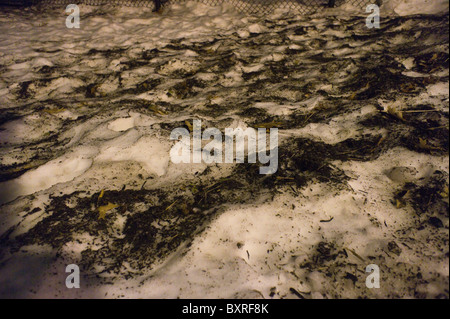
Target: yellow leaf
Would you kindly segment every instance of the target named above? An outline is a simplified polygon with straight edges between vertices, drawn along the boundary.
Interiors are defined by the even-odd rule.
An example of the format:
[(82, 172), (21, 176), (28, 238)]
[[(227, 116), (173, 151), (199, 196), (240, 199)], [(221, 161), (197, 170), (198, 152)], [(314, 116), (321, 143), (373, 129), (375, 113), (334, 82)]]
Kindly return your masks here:
[(440, 148), (438, 147), (434, 147), (428, 144), (426, 140), (419, 137), (419, 146), (421, 149), (432, 150), (440, 150)]
[(161, 110), (155, 105), (151, 105), (150, 107), (149, 105), (149, 110), (150, 110), (157, 114), (161, 115), (165, 115), (168, 113), (166, 113)]
[(387, 114), (388, 113), (393, 116), (400, 120), (404, 121), (403, 114), (402, 112), (397, 110), (394, 108), (390, 106), (388, 106), (387, 110)]
[(419, 137), (419, 146), (420, 148), (424, 148), (424, 149), (428, 148), (428, 146), (426, 140)]
[(13, 173), (34, 168), (40, 165), (39, 163), (33, 162), (31, 163), (25, 164), (25, 165), (14, 168), (7, 171)]
[(91, 95), (95, 95), (96, 91), (97, 92), (99, 85), (94, 85), (96, 86), (92, 86), (90, 89), (90, 93)]
[(110, 203), (106, 204), (108, 205), (98, 207), (99, 215), (98, 219), (104, 219), (106, 215), (107, 212), (115, 208), (119, 207), (119, 205)]
[(185, 123), (188, 128), (190, 132), (193, 132), (193, 127), (191, 123), (187, 120), (185, 120)]
[(383, 135), (378, 142), (377, 145), (378, 146), (380, 146), (386, 139), (385, 135), (384, 137)]
[(440, 196), (443, 198), (448, 198), (449, 196), (449, 190), (448, 186), (444, 186), (446, 187), (444, 188), (443, 192), (440, 193)]
[(398, 199), (396, 201), (396, 208), (399, 209), (403, 207), (405, 207), (405, 203)]

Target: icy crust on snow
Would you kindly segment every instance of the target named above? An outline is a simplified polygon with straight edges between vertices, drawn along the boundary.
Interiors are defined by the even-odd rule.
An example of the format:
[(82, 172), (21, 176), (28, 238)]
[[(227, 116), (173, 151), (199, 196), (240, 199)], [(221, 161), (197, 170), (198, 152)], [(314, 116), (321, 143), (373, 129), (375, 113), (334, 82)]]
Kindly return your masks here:
[[(363, 17), (301, 16), (280, 12), (263, 18), (242, 16), (228, 7), (211, 7), (189, 3), (172, 6), (160, 16), (141, 8), (82, 7), (82, 27), (78, 30), (65, 29), (63, 11), (7, 11), (0, 13), (0, 106), (0, 296), (4, 297), (211, 298), (304, 298), (409, 297), (415, 298), (448, 297), (448, 32), (448, 16), (386, 17), (380, 31), (366, 29)], [(193, 119), (201, 119), (203, 128), (275, 127), (279, 129), (279, 166), (276, 175), (258, 175), (259, 164), (174, 164), (169, 160), (171, 130), (180, 126), (189, 130)], [(65, 265), (77, 263), (82, 269), (82, 289), (65, 289)], [(381, 289), (365, 288), (365, 266), (376, 263), (381, 269)], [(108, 206), (112, 207), (101, 219), (99, 210)]]

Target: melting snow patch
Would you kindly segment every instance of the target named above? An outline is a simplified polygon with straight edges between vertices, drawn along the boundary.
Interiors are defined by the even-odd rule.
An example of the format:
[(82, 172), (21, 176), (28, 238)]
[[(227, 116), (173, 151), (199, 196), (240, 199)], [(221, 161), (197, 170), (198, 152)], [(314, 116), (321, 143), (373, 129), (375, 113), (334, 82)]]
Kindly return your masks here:
[(134, 127), (134, 118), (130, 117), (128, 118), (120, 118), (109, 123), (108, 125), (108, 129), (118, 132), (125, 131), (133, 127)]
[(439, 96), (448, 97), (449, 87), (449, 82), (442, 82), (435, 84), (431, 85), (427, 88), (428, 92), (431, 96)]
[(51, 161), (33, 170), (27, 172), (18, 178), (7, 182), (0, 183), (0, 188), (3, 190), (0, 196), (0, 203), (4, 203), (12, 200), (20, 196), (25, 195), (32, 194), (51, 187), (56, 184), (70, 181), (82, 174), (89, 169), (93, 161), (80, 155), (74, 154), (74, 157), (65, 156)]
[[(161, 176), (165, 174), (169, 161), (169, 146), (162, 143), (157, 137), (145, 136), (140, 138), (130, 146), (129, 144), (130, 138), (120, 137), (112, 141), (108, 146), (104, 148), (99, 155), (95, 158), (95, 162), (122, 161), (135, 161), (140, 163), (149, 174), (154, 174)], [(128, 135), (132, 140), (136, 137), (133, 133), (132, 135)]]

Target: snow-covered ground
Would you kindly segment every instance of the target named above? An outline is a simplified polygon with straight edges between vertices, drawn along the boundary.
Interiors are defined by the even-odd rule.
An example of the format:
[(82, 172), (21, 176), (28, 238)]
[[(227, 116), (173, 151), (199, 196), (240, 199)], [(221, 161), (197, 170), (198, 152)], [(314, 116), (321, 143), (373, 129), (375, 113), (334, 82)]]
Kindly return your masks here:
[[(393, 0), (382, 5), (381, 29), (367, 29), (364, 10), (343, 7), (308, 17), (280, 10), (265, 16), (247, 16), (228, 5), (211, 7), (191, 2), (172, 5), (159, 15), (146, 8), (81, 6), (81, 29), (66, 29), (64, 9), (5, 9), (0, 12), (0, 297), (195, 298), (370, 298), (448, 298), (449, 271), (448, 158), (449, 67), (448, 56), (448, 1)], [(259, 175), (259, 164), (173, 164), (169, 158), (171, 130), (178, 127), (190, 128), (194, 119), (201, 119), (203, 126), (220, 128), (279, 127), (279, 166), (276, 175)], [(81, 266), (81, 289), (66, 289), (67, 264)], [(380, 289), (367, 289), (365, 268), (371, 263), (379, 266), (381, 273)]]

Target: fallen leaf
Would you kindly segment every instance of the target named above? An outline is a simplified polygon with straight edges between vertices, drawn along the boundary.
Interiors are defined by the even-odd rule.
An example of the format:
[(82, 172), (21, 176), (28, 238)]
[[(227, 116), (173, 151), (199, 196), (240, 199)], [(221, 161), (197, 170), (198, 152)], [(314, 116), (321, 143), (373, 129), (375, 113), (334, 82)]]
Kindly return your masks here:
[(424, 149), (428, 148), (428, 146), (426, 140), (423, 139), (419, 137), (419, 147), (422, 148), (426, 148)]
[(391, 106), (388, 106), (387, 109), (387, 113), (398, 119), (402, 121), (405, 121), (403, 117), (403, 113), (402, 112), (397, 110)]
[(95, 85), (90, 88), (90, 93), (91, 95), (95, 95), (99, 87), (99, 85)]
[(404, 93), (409, 93), (415, 91), (416, 87), (411, 83), (407, 83), (405, 84), (401, 84), (400, 86), (400, 90)]
[(443, 198), (448, 198), (449, 196), (449, 190), (448, 186), (445, 186), (444, 190), (440, 193), (440, 196)]
[(436, 147), (429, 145), (427, 141), (426, 140), (419, 137), (419, 148), (429, 150), (440, 150), (440, 148), (438, 147)]
[(98, 207), (99, 215), (98, 219), (104, 219), (106, 215), (107, 212), (115, 208), (119, 207), (119, 205), (110, 203), (106, 204), (108, 205)]
[(185, 123), (188, 128), (190, 132), (193, 132), (193, 127), (191, 123), (187, 120), (185, 120)]
[(155, 105), (152, 105), (148, 107), (149, 109), (150, 110), (157, 114), (161, 115), (165, 115), (168, 113), (166, 113), (161, 110)]
[(399, 209), (406, 206), (404, 202), (398, 199), (396, 201), (396, 208)]
[(380, 146), (386, 139), (385, 135), (384, 137), (383, 135), (378, 142), (377, 145), (378, 146)]

